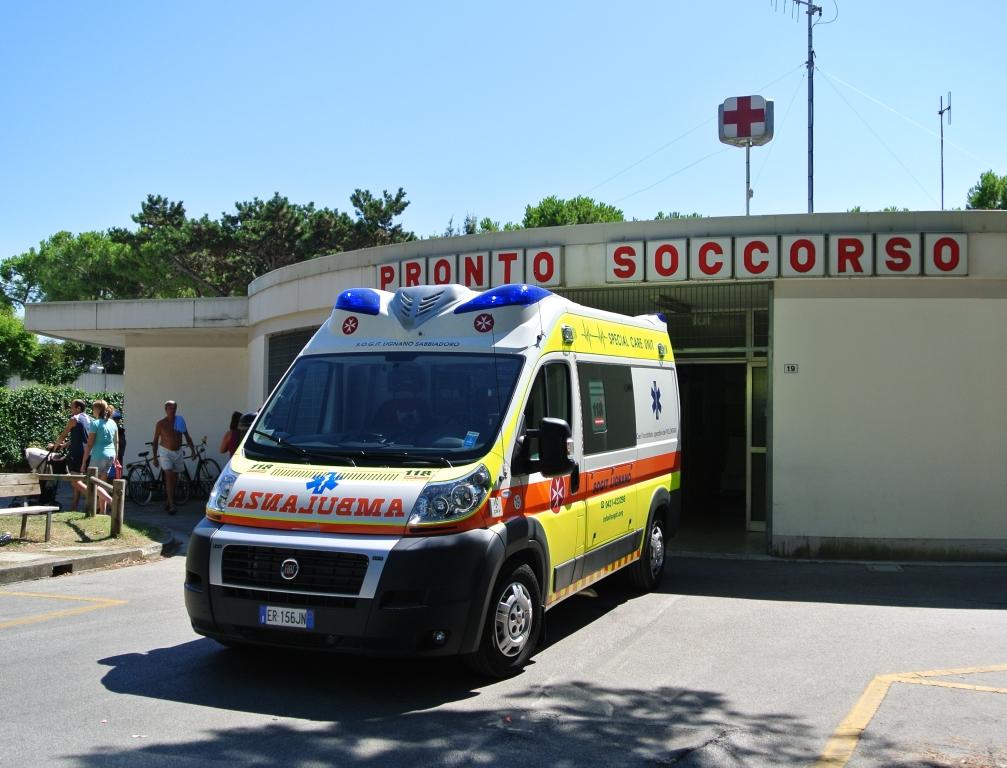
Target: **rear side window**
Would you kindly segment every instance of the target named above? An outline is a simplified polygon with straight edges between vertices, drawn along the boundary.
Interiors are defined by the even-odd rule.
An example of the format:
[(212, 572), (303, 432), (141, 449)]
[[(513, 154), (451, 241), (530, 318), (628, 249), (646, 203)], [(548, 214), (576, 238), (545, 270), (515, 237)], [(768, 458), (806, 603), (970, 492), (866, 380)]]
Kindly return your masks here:
[(636, 446), (636, 435), (635, 410), (631, 369), (627, 366), (590, 363), (577, 363), (582, 412), (585, 456), (628, 448)]

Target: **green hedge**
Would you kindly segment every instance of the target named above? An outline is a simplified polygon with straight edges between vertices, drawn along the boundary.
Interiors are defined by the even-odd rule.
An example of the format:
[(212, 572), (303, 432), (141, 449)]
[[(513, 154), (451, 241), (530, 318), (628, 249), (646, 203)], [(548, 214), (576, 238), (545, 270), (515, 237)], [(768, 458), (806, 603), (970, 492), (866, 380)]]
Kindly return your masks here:
[(72, 387), (36, 385), (14, 390), (0, 389), (0, 467), (7, 471), (24, 471), (28, 468), (24, 456), (24, 447), (43, 447), (57, 437), (65, 426), (71, 414), (69, 403), (74, 399), (80, 398), (89, 404), (95, 399), (104, 399), (116, 408), (122, 408), (123, 392), (88, 393)]

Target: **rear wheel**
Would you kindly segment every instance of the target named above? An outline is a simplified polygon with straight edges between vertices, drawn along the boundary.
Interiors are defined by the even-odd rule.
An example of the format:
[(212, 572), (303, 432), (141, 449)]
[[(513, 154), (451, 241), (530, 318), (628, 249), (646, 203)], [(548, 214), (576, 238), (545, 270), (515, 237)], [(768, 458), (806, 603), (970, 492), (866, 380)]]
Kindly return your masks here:
[(627, 568), (629, 579), (634, 588), (646, 592), (653, 590), (660, 582), (664, 573), (666, 554), (666, 546), (665, 523), (663, 511), (659, 509), (653, 515), (644, 534), (643, 550), (640, 559)]
[(468, 659), (470, 666), (479, 673), (490, 677), (503, 678), (517, 673), (524, 667), (537, 645), (542, 632), (544, 614), (539, 583), (532, 569), (527, 564), (518, 564), (501, 572), (492, 592), (493, 597), (484, 628), (479, 650)]
[(196, 486), (196, 497), (200, 499), (208, 499), (210, 493), (221, 471), (218, 463), (212, 459), (207, 459), (200, 463), (197, 468), (197, 473), (195, 482)]
[(131, 467), (127, 476), (127, 494), (132, 502), (141, 505), (145, 505), (149, 503), (153, 495), (153, 489), (155, 481), (152, 473), (146, 463)]

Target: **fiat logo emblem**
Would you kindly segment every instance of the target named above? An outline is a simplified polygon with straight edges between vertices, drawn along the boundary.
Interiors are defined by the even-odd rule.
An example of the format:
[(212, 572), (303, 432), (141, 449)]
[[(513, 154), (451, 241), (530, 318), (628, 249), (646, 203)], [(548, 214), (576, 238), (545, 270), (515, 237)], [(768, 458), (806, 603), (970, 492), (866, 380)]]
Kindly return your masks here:
[(295, 579), (299, 572), (299, 564), (297, 560), (293, 558), (288, 558), (281, 563), (280, 570), (280, 574), (283, 579), (289, 581)]

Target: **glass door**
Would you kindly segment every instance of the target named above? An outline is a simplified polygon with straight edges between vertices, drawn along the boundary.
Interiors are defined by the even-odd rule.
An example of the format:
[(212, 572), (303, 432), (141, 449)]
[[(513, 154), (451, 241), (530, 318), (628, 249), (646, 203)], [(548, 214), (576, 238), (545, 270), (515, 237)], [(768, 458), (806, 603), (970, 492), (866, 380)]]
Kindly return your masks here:
[(746, 512), (747, 530), (752, 531), (766, 531), (766, 520), (767, 428), (768, 374), (766, 360), (750, 360), (748, 364), (747, 387), (747, 465), (746, 492)]

